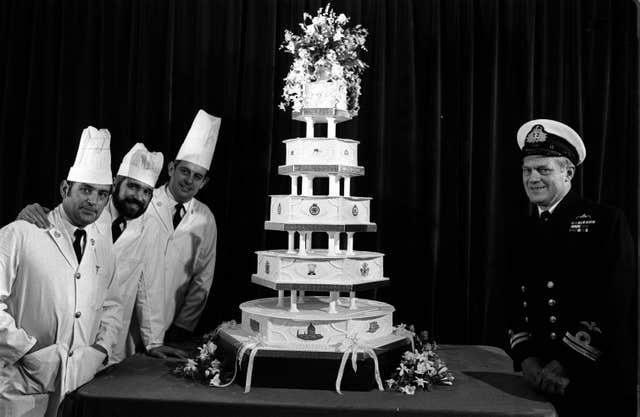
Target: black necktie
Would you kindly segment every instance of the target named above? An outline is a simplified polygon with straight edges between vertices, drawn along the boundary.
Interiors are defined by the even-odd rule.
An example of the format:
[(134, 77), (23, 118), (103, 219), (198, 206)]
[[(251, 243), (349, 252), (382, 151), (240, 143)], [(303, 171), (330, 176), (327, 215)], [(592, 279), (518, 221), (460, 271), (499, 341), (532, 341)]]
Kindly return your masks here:
[(548, 211), (543, 211), (540, 215), (540, 221), (543, 223), (548, 223), (551, 217), (551, 213)]
[(173, 217), (173, 221), (174, 229), (176, 229), (182, 218), (182, 210), (184, 209), (184, 205), (181, 203), (177, 203), (175, 206), (175, 212)]
[(81, 229), (76, 229), (74, 233), (75, 239), (73, 243), (73, 247), (79, 264), (81, 262), (83, 251), (83, 243), (85, 239), (86, 235), (85, 231)]
[(115, 243), (116, 241), (120, 236), (126, 227), (126, 220), (122, 215), (112, 222), (112, 234), (113, 242)]

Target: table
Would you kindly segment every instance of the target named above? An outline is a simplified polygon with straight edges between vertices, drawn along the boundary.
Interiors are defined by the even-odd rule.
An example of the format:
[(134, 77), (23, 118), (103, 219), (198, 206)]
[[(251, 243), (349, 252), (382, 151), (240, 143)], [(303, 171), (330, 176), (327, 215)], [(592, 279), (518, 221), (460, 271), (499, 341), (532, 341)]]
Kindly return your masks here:
[[(437, 386), (430, 392), (419, 392), (412, 396), (386, 391), (346, 391), (341, 395), (329, 390), (313, 390), (253, 387), (250, 393), (244, 394), (241, 386), (235, 384), (227, 388), (211, 388), (194, 381), (177, 377), (170, 373), (177, 363), (139, 355), (133, 356), (79, 389), (75, 394), (74, 413), (75, 417), (148, 416), (206, 416), (210, 417), (239, 416), (337, 416), (341, 417), (354, 416), (370, 417), (385, 416), (555, 416), (556, 412), (551, 404), (532, 391), (518, 374), (513, 373), (510, 359), (500, 348), (478, 345), (440, 345), (438, 353), (452, 371), (456, 379), (454, 386)], [(259, 365), (257, 361), (253, 372), (259, 372)]]

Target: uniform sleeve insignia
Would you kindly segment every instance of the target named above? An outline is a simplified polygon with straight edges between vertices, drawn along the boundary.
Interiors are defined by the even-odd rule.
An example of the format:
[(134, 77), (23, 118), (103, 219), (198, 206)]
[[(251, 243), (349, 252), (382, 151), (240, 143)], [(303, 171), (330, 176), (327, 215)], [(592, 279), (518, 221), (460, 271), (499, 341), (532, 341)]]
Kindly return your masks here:
[(509, 341), (511, 349), (513, 349), (519, 344), (523, 342), (527, 341), (531, 339), (531, 337), (530, 333), (526, 332), (521, 332), (515, 333), (511, 330), (509, 330)]
[(582, 233), (589, 232), (590, 226), (596, 224), (596, 220), (591, 217), (591, 215), (584, 213), (574, 218), (570, 225), (569, 232)]
[(583, 356), (593, 361), (597, 361), (602, 354), (600, 350), (595, 347), (592, 343), (597, 343), (597, 340), (601, 337), (602, 332), (595, 322), (582, 321), (579, 324), (580, 329), (573, 334), (567, 331), (562, 341), (567, 346)]
[(525, 143), (536, 143), (545, 142), (547, 139), (547, 133), (544, 129), (542, 125), (536, 124), (527, 135), (525, 139)]

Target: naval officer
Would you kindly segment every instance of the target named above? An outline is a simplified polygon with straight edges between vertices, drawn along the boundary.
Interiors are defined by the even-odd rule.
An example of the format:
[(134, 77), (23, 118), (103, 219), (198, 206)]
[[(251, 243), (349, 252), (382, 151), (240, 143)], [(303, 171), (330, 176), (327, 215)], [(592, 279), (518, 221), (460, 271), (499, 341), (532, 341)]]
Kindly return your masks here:
[(621, 415), (633, 415), (636, 366), (634, 312), (636, 287), (633, 260), (633, 244), (625, 218), (621, 210), (581, 198), (572, 188), (576, 167), (584, 161), (587, 151), (580, 136), (569, 126), (554, 120), (540, 119), (530, 121), (521, 126), (517, 134), (522, 160), (522, 178), (525, 192), (533, 206), (533, 212), (517, 229), (517, 238), (513, 245), (511, 307), (509, 339), (514, 366), (534, 388), (548, 395), (557, 407), (561, 417), (567, 415), (605, 415), (611, 408)]

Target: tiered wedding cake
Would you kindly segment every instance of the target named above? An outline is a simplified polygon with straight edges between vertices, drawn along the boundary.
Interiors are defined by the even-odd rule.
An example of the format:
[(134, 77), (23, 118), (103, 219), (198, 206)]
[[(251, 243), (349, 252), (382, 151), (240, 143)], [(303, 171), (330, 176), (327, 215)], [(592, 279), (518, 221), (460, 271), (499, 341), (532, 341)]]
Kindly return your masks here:
[[(271, 195), (270, 219), (265, 224), (265, 229), (288, 231), (288, 249), (258, 251), (258, 269), (251, 279), (254, 283), (277, 290), (279, 297), (246, 302), (241, 305), (243, 329), (260, 335), (268, 345), (289, 350), (340, 351), (340, 346), (356, 339), (374, 347), (387, 342), (392, 333), (392, 306), (381, 302), (356, 298), (356, 291), (387, 285), (388, 279), (383, 277), (383, 254), (354, 250), (354, 232), (375, 232), (376, 225), (370, 222), (370, 198), (350, 196), (350, 181), (352, 177), (364, 175), (364, 168), (357, 165), (357, 141), (335, 137), (336, 123), (350, 118), (347, 112), (332, 108), (312, 107), (294, 113), (292, 118), (307, 122), (307, 137), (286, 140), (286, 164), (279, 167), (279, 174), (291, 177), (291, 195)], [(329, 181), (329, 195), (313, 195), (314, 179)], [(328, 246), (324, 248), (312, 248), (312, 233), (327, 233)], [(327, 123), (327, 137), (314, 137), (314, 123)], [(340, 248), (340, 236), (346, 234), (346, 248)], [(326, 295), (306, 295), (307, 291)], [(316, 105), (317, 100), (312, 98), (308, 102)], [(327, 97), (320, 97), (320, 105)], [(349, 297), (339, 297), (343, 292)]]
[[(277, 297), (248, 301), (241, 304), (242, 325), (221, 330), (223, 338), (231, 339), (241, 355), (251, 353), (246, 377), (250, 381), (254, 358), (261, 355), (273, 358), (335, 358), (341, 363), (335, 388), (339, 389), (346, 358), (351, 353), (355, 359), (374, 358), (378, 384), (381, 388), (376, 354), (387, 353), (408, 343), (406, 334), (395, 334), (393, 326), (394, 306), (378, 301), (356, 298), (357, 292), (387, 285), (389, 280), (383, 276), (383, 253), (354, 250), (354, 233), (359, 232), (376, 232), (376, 224), (370, 221), (370, 198), (351, 196), (351, 178), (364, 175), (364, 168), (358, 165), (358, 141), (336, 137), (336, 124), (352, 119), (357, 112), (358, 76), (356, 97), (347, 98), (348, 88), (345, 78), (326, 76), (343, 73), (326, 61), (315, 66), (315, 75), (312, 80), (289, 90), (299, 93), (292, 119), (306, 123), (306, 137), (286, 139), (286, 163), (279, 167), (279, 174), (291, 177), (291, 191), (289, 195), (271, 195), (270, 217), (265, 223), (265, 229), (288, 232), (288, 248), (258, 251), (257, 271), (252, 277), (252, 282), (277, 291)], [(320, 33), (333, 39), (341, 39), (336, 33), (351, 37), (349, 45), (363, 45), (366, 31), (358, 26), (355, 35), (341, 28), (349, 20), (343, 15), (337, 16), (327, 8), (311, 21), (307, 32)], [(312, 246), (313, 233), (327, 234), (327, 246), (321, 248)], [(328, 195), (314, 194), (314, 181), (328, 181)], [(327, 137), (315, 137), (314, 124), (326, 124)], [(334, 58), (335, 54), (328, 51), (326, 56)], [(305, 57), (305, 53), (299, 51), (298, 56)], [(294, 62), (292, 72), (299, 66)], [(287, 48), (294, 53), (295, 47)], [(356, 36), (362, 36), (361, 43)]]

